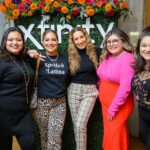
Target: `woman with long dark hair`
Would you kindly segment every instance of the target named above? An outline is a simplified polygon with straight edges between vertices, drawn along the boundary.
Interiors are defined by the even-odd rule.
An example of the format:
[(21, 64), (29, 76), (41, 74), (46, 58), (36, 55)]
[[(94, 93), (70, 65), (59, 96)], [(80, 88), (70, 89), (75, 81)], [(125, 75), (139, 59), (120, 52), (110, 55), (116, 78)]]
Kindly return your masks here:
[(12, 136), (15, 135), (22, 150), (35, 150), (35, 141), (33, 123), (32, 117), (29, 106), (29, 101), (31, 93), (34, 76), (34, 72), (30, 66), (27, 59), (26, 55), (26, 51), (24, 37), (23, 33), (20, 29), (15, 27), (11, 27), (5, 31), (1, 41), (0, 60), (0, 121), (1, 119), (0, 128), (0, 149), (5, 150), (12, 150)]
[(137, 59), (134, 64), (135, 70), (136, 72), (134, 78), (133, 76), (132, 84), (133, 90), (135, 93), (135, 97), (138, 102), (139, 106), (138, 108), (139, 116), (139, 121), (140, 135), (143, 141), (146, 146), (146, 150), (149, 150), (150, 148), (150, 26), (148, 27), (146, 27), (141, 34), (138, 40), (136, 49)]

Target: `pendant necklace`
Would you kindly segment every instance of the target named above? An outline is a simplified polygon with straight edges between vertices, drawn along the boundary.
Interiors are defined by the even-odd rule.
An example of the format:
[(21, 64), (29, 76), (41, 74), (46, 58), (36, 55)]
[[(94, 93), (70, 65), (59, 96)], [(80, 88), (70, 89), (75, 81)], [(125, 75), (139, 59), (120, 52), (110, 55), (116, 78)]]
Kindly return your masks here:
[(58, 54), (57, 52), (56, 58), (51, 58), (46, 52), (46, 54), (48, 58), (52, 63), (57, 61), (58, 59)]
[(29, 78), (29, 71), (25, 62), (21, 57), (21, 61), (25, 69), (27, 74), (25, 74), (25, 72), (23, 68), (22, 68), (20, 64), (19, 66), (19, 63), (10, 56), (11, 60), (15, 63), (18, 68), (22, 73), (24, 77), (25, 85), (25, 89), (27, 101), (27, 105), (29, 102), (29, 96), (28, 92)]

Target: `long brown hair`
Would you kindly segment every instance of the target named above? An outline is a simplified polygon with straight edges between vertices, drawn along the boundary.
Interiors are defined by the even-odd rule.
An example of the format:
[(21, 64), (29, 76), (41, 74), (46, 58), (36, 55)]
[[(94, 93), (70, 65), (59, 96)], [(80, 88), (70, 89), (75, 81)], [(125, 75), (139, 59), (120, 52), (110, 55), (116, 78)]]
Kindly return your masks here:
[(78, 31), (79, 31), (83, 32), (86, 38), (86, 52), (89, 57), (89, 58), (93, 63), (95, 67), (96, 68), (97, 68), (98, 62), (96, 54), (94, 45), (92, 44), (91, 39), (89, 35), (86, 30), (80, 27), (75, 27), (77, 28), (73, 28), (70, 32), (69, 34), (68, 49), (68, 57), (69, 61), (70, 71), (72, 75), (75, 75), (80, 66), (80, 63), (81, 59), (78, 53), (77, 48), (74, 43), (73, 38), (73, 34)]
[(145, 59), (140, 55), (140, 48), (141, 42), (145, 36), (149, 36), (150, 38), (150, 26), (148, 26), (144, 28), (138, 40), (136, 48), (136, 52), (137, 58), (134, 64), (134, 66), (136, 73), (143, 72), (141, 71), (145, 70), (145, 65), (147, 64)]

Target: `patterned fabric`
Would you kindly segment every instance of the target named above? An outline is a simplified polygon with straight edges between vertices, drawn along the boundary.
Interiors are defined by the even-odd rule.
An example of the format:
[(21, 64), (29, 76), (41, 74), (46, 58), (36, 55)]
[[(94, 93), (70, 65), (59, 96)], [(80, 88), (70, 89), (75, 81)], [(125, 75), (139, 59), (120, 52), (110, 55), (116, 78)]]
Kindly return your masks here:
[(75, 135), (76, 142), (77, 146), (76, 150), (86, 150), (87, 140), (87, 125), (89, 118), (91, 114), (97, 98), (98, 94), (98, 92), (96, 88), (96, 85), (91, 85), (79, 84), (71, 83), (68, 89), (68, 101), (70, 109), (73, 122)]
[(37, 122), (39, 128), (41, 141), (41, 146), (42, 150), (61, 150), (61, 137), (64, 125), (66, 114), (66, 98), (64, 97), (60, 98), (39, 98), (38, 100), (38, 104), (37, 108), (34, 112), (33, 114), (35, 119)]
[(136, 99), (139, 103), (139, 105), (148, 108), (146, 109), (150, 109), (150, 72), (148, 71), (143, 71), (143, 72), (134, 76), (132, 80), (132, 87), (136, 97)]

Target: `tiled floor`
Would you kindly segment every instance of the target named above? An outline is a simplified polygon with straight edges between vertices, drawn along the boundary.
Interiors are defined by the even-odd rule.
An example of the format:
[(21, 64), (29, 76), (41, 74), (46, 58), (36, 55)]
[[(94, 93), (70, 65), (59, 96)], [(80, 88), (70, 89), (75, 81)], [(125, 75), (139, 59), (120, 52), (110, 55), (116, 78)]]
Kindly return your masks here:
[[(130, 137), (130, 150), (144, 150), (144, 146), (140, 139), (136, 138)], [(16, 139), (14, 139), (13, 148), (13, 150), (20, 150), (20, 149), (16, 141)]]

